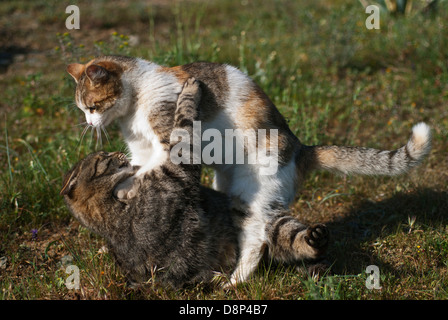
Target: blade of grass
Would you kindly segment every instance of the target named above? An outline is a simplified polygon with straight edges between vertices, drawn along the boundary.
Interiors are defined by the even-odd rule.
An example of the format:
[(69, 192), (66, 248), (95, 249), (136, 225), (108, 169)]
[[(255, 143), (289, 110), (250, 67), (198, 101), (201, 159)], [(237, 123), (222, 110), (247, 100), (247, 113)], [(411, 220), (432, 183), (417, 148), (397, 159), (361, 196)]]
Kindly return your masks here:
[(11, 184), (13, 181), (12, 169), (11, 165), (9, 149), (8, 139), (7, 122), (7, 118), (5, 114), (5, 133), (6, 149), (8, 165), (8, 169), (9, 177)]

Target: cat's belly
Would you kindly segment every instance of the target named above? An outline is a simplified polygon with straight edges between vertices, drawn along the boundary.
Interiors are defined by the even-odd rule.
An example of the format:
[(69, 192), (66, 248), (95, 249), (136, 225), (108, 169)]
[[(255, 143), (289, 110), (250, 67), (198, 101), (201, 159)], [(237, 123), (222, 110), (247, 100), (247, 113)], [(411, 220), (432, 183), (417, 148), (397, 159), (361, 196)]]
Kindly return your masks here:
[(295, 162), (295, 156), (290, 156), (286, 163), (278, 157), (283, 152), (279, 148), (278, 137), (271, 131), (269, 143), (266, 142), (266, 131), (255, 129), (242, 129), (235, 126), (236, 121), (232, 119), (232, 115), (225, 111), (220, 111), (212, 122), (200, 122), (201, 130), (201, 155), (202, 163), (215, 170), (214, 189), (230, 195), (239, 197), (258, 212), (267, 212), (267, 208), (274, 202), (286, 208), (293, 200), (298, 187)]

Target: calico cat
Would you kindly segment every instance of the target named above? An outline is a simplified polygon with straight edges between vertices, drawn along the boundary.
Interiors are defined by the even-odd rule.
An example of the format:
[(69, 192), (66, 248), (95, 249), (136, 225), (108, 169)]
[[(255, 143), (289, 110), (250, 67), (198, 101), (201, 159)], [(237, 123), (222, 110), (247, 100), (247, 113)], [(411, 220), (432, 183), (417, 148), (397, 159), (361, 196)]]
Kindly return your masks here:
[[(173, 125), (177, 98), (187, 78), (194, 77), (201, 82), (202, 96), (200, 103), (201, 132), (211, 128), (217, 130), (224, 138), (226, 129), (254, 130), (264, 129), (277, 134), (275, 139), (269, 139), (273, 136), (268, 134), (264, 140), (257, 140), (256, 144), (265, 144), (272, 155), (278, 159), (278, 167), (274, 174), (267, 175), (261, 174), (264, 165), (257, 163), (236, 164), (235, 158), (229, 163), (207, 163), (215, 172), (214, 189), (240, 199), (247, 204), (250, 214), (246, 217), (240, 237), (241, 253), (236, 270), (232, 276), (232, 282), (243, 281), (252, 273), (263, 251), (262, 247), (268, 240), (268, 234), (266, 230), (276, 217), (271, 208), (287, 208), (292, 202), (307, 172), (314, 169), (322, 169), (347, 174), (386, 175), (398, 175), (406, 172), (420, 163), (430, 150), (430, 129), (426, 124), (420, 123), (413, 127), (411, 137), (405, 146), (393, 151), (385, 151), (355, 147), (323, 146), (307, 146), (302, 144), (289, 128), (286, 121), (266, 94), (245, 74), (232, 66), (214, 63), (200, 62), (168, 68), (143, 59), (118, 56), (101, 56), (85, 64), (70, 64), (66, 69), (77, 83), (75, 98), (77, 105), (85, 114), (88, 124), (97, 128), (106, 126), (115, 119), (119, 122), (122, 132), (132, 156), (132, 164), (141, 166), (136, 175), (119, 185), (115, 192), (118, 197), (124, 199), (134, 196), (133, 179), (140, 179), (147, 172), (165, 162), (169, 157), (170, 136)], [(245, 137), (237, 132), (236, 140), (244, 143)], [(250, 149), (246, 149), (247, 156), (251, 155)]]
[[(136, 174), (140, 168), (131, 165), (124, 154), (118, 152), (108, 153), (101, 151), (89, 155), (78, 163), (66, 174), (61, 192), (70, 211), (83, 225), (106, 239), (111, 252), (131, 284), (146, 282), (155, 274), (155, 280), (174, 288), (198, 282), (210, 282), (217, 272), (229, 273), (235, 267), (239, 253), (239, 233), (244, 222), (246, 213), (235, 206), (225, 194), (200, 185), (201, 165), (181, 163), (177, 165), (168, 160), (144, 174), (142, 178), (134, 180), (136, 195), (129, 199), (121, 199), (114, 196), (114, 190), (118, 184)], [(314, 259), (324, 254), (328, 241), (328, 232), (325, 225), (305, 226), (283, 212), (278, 212), (272, 228), (266, 231), (269, 236), (268, 247), (270, 256), (280, 261), (296, 261), (300, 259)], [(174, 117), (174, 132), (185, 129), (191, 137), (193, 121), (198, 119), (199, 83), (193, 79), (189, 79), (185, 84), (182, 92), (179, 97)], [(170, 149), (176, 144), (175, 138), (171, 140)]]

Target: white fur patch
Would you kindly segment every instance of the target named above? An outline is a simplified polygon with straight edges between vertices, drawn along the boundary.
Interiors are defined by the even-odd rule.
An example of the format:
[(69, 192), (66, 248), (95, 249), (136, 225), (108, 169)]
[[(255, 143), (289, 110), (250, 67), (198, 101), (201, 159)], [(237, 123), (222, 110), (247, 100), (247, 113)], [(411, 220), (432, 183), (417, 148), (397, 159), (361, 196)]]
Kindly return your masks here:
[(420, 161), (430, 152), (431, 146), (431, 134), (430, 127), (422, 122), (415, 125), (412, 129), (412, 136), (407, 145), (408, 146), (408, 150), (411, 154), (412, 157)]
[(149, 121), (149, 115), (152, 109), (157, 107), (167, 101), (176, 102), (182, 87), (174, 76), (160, 70), (160, 66), (151, 62), (141, 59), (137, 59), (137, 67), (128, 73), (123, 81), (127, 82), (137, 94), (137, 100), (133, 110), (120, 121), (123, 134), (132, 155), (132, 164), (143, 166), (136, 175), (141, 175), (164, 162), (168, 156), (161, 145), (157, 136), (151, 127)]
[(419, 144), (425, 144), (429, 141), (431, 140), (431, 131), (429, 126), (423, 122), (421, 122), (415, 125), (414, 125), (412, 129), (413, 137), (414, 138), (416, 143)]

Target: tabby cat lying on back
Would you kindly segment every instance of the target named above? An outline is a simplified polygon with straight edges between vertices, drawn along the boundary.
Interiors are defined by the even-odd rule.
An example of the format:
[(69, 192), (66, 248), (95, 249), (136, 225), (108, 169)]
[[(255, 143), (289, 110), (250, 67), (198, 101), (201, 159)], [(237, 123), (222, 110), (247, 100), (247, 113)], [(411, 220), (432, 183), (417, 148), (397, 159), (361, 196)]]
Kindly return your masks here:
[[(115, 56), (102, 56), (84, 64), (70, 64), (67, 69), (77, 83), (75, 98), (77, 105), (84, 113), (88, 124), (97, 128), (104, 127), (116, 119), (119, 124), (132, 156), (132, 165), (142, 166), (136, 174), (116, 187), (116, 195), (122, 199), (131, 197), (136, 194), (132, 188), (134, 179), (141, 179), (148, 172), (166, 162), (169, 157), (170, 136), (173, 125), (177, 98), (187, 78), (194, 77), (201, 82), (203, 94), (200, 103), (201, 130), (213, 129), (224, 137), (226, 129), (241, 131), (277, 130), (278, 138), (271, 141), (269, 136), (255, 143), (268, 146), (273, 157), (277, 159), (278, 169), (274, 174), (262, 175), (263, 165), (259, 162), (238, 164), (235, 157), (229, 162), (219, 161), (207, 164), (215, 170), (213, 188), (225, 193), (233, 199), (238, 198), (248, 205), (251, 214), (246, 217), (240, 236), (241, 252), (236, 270), (232, 275), (232, 282), (243, 281), (253, 272), (263, 252), (262, 248), (268, 240), (269, 234), (264, 231), (272, 225), (277, 216), (273, 212), (272, 207), (287, 209), (294, 199), (299, 187), (310, 170), (321, 169), (347, 174), (384, 175), (398, 175), (406, 172), (420, 163), (430, 150), (430, 129), (424, 122), (413, 127), (411, 137), (405, 146), (393, 151), (384, 151), (360, 147), (314, 146), (303, 145), (292, 133), (283, 117), (269, 98), (247, 75), (232, 66), (207, 62), (195, 63), (169, 68), (138, 58)], [(238, 132), (236, 140), (243, 145), (245, 136)], [(253, 156), (252, 150), (246, 150), (248, 157)], [(225, 155), (227, 150), (222, 150), (221, 155)], [(272, 149), (272, 145), (279, 147)]]
[[(78, 163), (66, 174), (61, 192), (72, 214), (86, 227), (104, 237), (113, 255), (131, 283), (140, 283), (149, 280), (154, 273), (158, 281), (176, 288), (195, 282), (209, 282), (217, 272), (229, 272), (235, 268), (240, 251), (239, 244), (239, 233), (244, 223), (245, 213), (232, 206), (226, 195), (200, 185), (201, 165), (187, 164), (174, 165), (169, 159), (144, 174), (142, 179), (134, 179), (137, 192), (131, 199), (120, 199), (114, 196), (114, 190), (118, 184), (136, 174), (139, 168), (131, 165), (122, 153), (97, 152), (89, 155)], [(271, 213), (276, 217), (268, 229), (260, 231), (269, 234), (268, 249), (269, 255), (279, 261), (292, 261), (317, 258), (323, 254), (328, 242), (328, 233), (326, 227), (322, 225), (307, 227), (282, 212)], [(193, 121), (198, 119), (198, 102), (200, 98), (200, 90), (197, 81), (189, 79), (179, 97), (175, 112), (174, 129), (185, 129), (191, 136)], [(170, 148), (177, 144), (173, 141)]]

